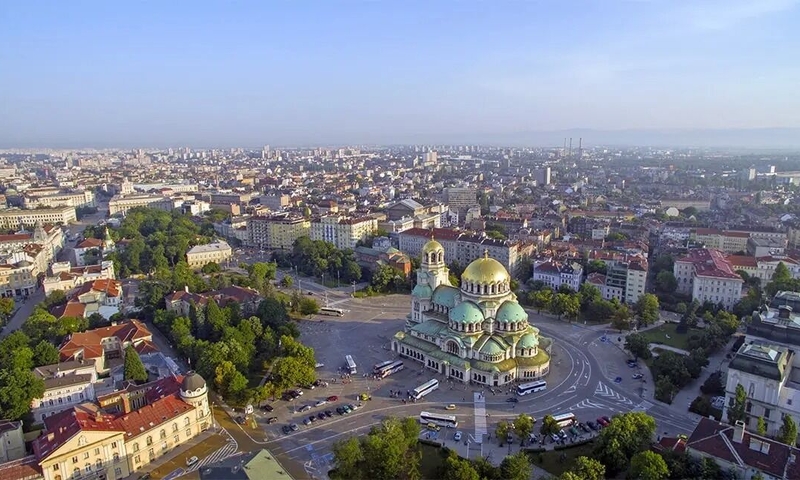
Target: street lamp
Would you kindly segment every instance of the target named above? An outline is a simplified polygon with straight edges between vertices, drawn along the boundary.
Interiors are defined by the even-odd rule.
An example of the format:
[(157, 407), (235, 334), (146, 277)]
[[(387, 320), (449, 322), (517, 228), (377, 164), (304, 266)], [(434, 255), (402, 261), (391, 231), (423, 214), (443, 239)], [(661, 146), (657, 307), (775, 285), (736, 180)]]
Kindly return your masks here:
[(354, 280), (352, 281), (353, 291), (353, 297), (355, 296), (356, 290), (356, 281)]

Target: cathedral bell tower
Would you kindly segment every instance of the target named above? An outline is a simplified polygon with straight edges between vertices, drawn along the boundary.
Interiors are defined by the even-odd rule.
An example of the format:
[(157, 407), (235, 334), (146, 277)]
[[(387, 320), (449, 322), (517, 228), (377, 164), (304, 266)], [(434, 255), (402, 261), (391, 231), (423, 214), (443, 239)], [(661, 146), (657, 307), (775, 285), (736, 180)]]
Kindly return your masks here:
[(417, 271), (417, 284), (412, 292), (412, 313), (409, 320), (417, 323), (422, 321), (422, 313), (430, 309), (431, 301), (434, 290), (441, 285), (450, 285), (449, 280), (449, 270), (446, 265), (444, 258), (444, 247), (438, 242), (433, 237), (423, 246), (421, 254), (422, 255), (420, 268)]

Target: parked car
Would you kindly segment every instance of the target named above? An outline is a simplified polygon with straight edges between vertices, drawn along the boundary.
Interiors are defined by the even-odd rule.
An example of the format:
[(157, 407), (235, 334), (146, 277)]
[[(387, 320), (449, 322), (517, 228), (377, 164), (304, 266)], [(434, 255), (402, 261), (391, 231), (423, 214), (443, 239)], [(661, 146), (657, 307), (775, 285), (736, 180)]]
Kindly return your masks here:
[(323, 420), (327, 418), (324, 412), (321, 412), (317, 414), (317, 418), (320, 420)]
[(591, 421), (587, 421), (586, 423), (589, 428), (596, 431), (600, 429), (600, 428), (596, 423)]
[(292, 431), (296, 431), (299, 430), (299, 426), (295, 423), (291, 423), (293, 424), (290, 424), (290, 428)]
[(587, 433), (590, 432), (589, 426), (588, 428), (587, 425), (581, 422), (581, 423), (578, 424), (578, 427), (582, 430)]
[(335, 396), (331, 396), (326, 399), (329, 402), (334, 402), (338, 401), (338, 397), (334, 395)]
[(319, 407), (324, 405), (328, 403), (326, 400), (320, 400), (316, 402), (315, 407)]
[(312, 407), (309, 405), (304, 405), (297, 410), (301, 413), (311, 410)]
[(506, 399), (506, 402), (514, 403), (518, 403), (518, 398), (514, 397), (511, 397)]
[(345, 413), (345, 412), (344, 408), (340, 406), (336, 408), (336, 412), (340, 415), (344, 415)]
[(566, 439), (568, 436), (566, 432), (563, 429), (558, 432), (558, 436), (562, 439)]
[(331, 418), (332, 416), (332, 412), (330, 410), (326, 410), (324, 413), (326, 417)]
[(317, 419), (315, 415), (312, 415), (308, 417), (309, 421), (312, 423), (316, 421)]
[(429, 423), (426, 425), (426, 429), (432, 431), (436, 431), (437, 433), (440, 429), (441, 428), (437, 425), (433, 423)]
[(455, 404), (450, 404), (445, 407), (445, 410), (456, 410), (456, 408), (457, 408)]
[(307, 426), (311, 425), (311, 423), (309, 419), (307, 418), (303, 420), (303, 424)]
[(277, 422), (278, 420), (278, 418), (276, 417), (269, 417), (267, 420), (267, 424), (272, 424)]
[(312, 390), (316, 388), (315, 387), (314, 384), (308, 384), (304, 385), (299, 385), (300, 387), (308, 390)]
[(462, 432), (460, 431), (456, 431), (454, 435), (454, 440), (456, 441), (460, 441), (462, 437)]
[(607, 424), (610, 424), (612, 421), (612, 419), (607, 416), (603, 416), (602, 418), (606, 421)]
[(643, 374), (641, 373), (637, 373), (631, 376), (633, 377), (631, 378), (635, 379), (639, 379), (643, 378)]
[(197, 456), (193, 456), (186, 460), (186, 466), (189, 467), (190, 467), (197, 463), (199, 460)]
[(288, 434), (292, 431), (290, 426), (286, 425), (284, 425), (281, 429), (283, 434)]
[(598, 417), (596, 420), (597, 423), (602, 427), (604, 427), (608, 425), (609, 423), (602, 417)]
[(242, 425), (245, 423), (245, 417), (244, 417), (240, 415), (235, 418), (235, 420), (236, 422)]
[(354, 411), (358, 409), (358, 406), (351, 404), (346, 405), (350, 408), (350, 410)]
[(579, 436), (580, 434), (579, 430), (574, 426), (573, 426), (569, 428), (569, 432), (574, 436)]
[(556, 434), (554, 433), (550, 435), (551, 440), (554, 442), (558, 442), (560, 441), (560, 437)]
[(261, 407), (264, 411), (269, 412), (271, 412), (275, 409), (270, 405), (268, 404)]

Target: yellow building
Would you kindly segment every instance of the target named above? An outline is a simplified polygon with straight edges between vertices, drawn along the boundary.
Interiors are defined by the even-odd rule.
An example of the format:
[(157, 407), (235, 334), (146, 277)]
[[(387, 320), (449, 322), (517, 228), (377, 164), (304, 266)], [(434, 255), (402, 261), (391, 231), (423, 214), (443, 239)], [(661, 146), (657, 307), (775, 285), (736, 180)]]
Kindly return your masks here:
[(76, 212), (74, 207), (60, 207), (56, 208), (50, 208), (27, 210), (11, 209), (0, 211), (0, 228), (5, 229), (17, 229), (23, 226), (32, 226), (38, 223), (45, 224), (49, 223), (54, 224), (67, 224), (77, 221)]
[(378, 222), (376, 218), (372, 217), (349, 218), (336, 215), (330, 215), (319, 218), (311, 223), (310, 239), (315, 240), (320, 240), (329, 242), (339, 249), (354, 249), (359, 240), (364, 240), (368, 237), (374, 234), (378, 227)]
[(297, 239), (303, 236), (309, 236), (311, 225), (310, 221), (302, 217), (291, 217), (287, 215), (281, 215), (279, 216), (265, 217), (261, 216), (255, 217), (251, 217), (247, 222), (248, 237), (250, 245), (258, 248), (273, 250), (277, 249), (282, 250), (290, 250)]
[(212, 421), (205, 380), (194, 372), (182, 377), (168, 377), (140, 386), (136, 386), (99, 398), (97, 404), (86, 403), (47, 418), (43, 435), (34, 441), (34, 452), (45, 480), (64, 480), (72, 478), (101, 478), (112, 480), (124, 478), (163, 456), (169, 455), (172, 450), (211, 427)]
[(228, 260), (232, 255), (232, 249), (228, 243), (220, 241), (218, 242), (194, 246), (186, 253), (186, 257), (189, 267), (198, 269), (212, 262), (220, 264)]

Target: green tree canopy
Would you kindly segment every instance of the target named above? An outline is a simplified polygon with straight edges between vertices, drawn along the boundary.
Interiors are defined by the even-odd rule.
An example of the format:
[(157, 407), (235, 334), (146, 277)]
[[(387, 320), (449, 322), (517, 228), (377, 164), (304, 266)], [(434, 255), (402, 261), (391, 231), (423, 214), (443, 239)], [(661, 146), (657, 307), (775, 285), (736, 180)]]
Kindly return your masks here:
[(642, 325), (647, 326), (656, 322), (659, 318), (659, 304), (658, 299), (654, 294), (646, 293), (639, 298), (635, 305), (635, 311)]
[(635, 358), (649, 359), (652, 355), (649, 349), (649, 342), (642, 334), (634, 333), (627, 335), (625, 342), (625, 347)]
[(123, 379), (131, 381), (141, 384), (147, 382), (148, 378), (148, 373), (138, 354), (131, 344), (125, 348), (124, 355), (125, 355), (123, 369), (124, 374)]
[(443, 480), (482, 480), (477, 470), (473, 467), (471, 462), (468, 460), (460, 458), (452, 449), (446, 461)]
[(633, 455), (645, 448), (652, 442), (656, 428), (655, 419), (642, 412), (630, 412), (615, 416), (612, 422), (600, 432), (596, 440), (594, 452), (594, 457), (606, 466), (607, 472), (611, 475), (624, 471), (627, 467), (630, 459)]
[(656, 287), (658, 291), (665, 293), (671, 293), (675, 292), (678, 286), (677, 281), (672, 271), (665, 270), (658, 273), (656, 277)]
[(581, 456), (576, 459), (572, 468), (559, 478), (559, 480), (604, 480), (606, 469), (604, 465), (595, 459), (583, 456)]
[(649, 450), (645, 450), (635, 454), (630, 460), (629, 477), (638, 480), (662, 480), (668, 478), (670, 472), (665, 461), (661, 455)]
[(547, 415), (543, 418), (540, 432), (544, 435), (549, 435), (559, 432), (560, 428), (558, 424), (555, 420), (552, 415)]
[(33, 348), (33, 361), (35, 366), (53, 365), (59, 362), (60, 353), (57, 347), (51, 343), (44, 340), (42, 340)]
[(735, 391), (734, 402), (733, 406), (730, 406), (727, 411), (728, 421), (732, 425), (737, 421), (744, 421), (745, 417), (745, 411), (747, 399), (746, 392), (744, 388), (741, 384), (737, 384)]
[(782, 426), (780, 427), (777, 439), (781, 442), (788, 445), (795, 446), (797, 441), (797, 437), (798, 431), (797, 425), (791, 415), (784, 415), (783, 420)]
[(505, 480), (529, 480), (532, 473), (532, 468), (528, 457), (526, 453), (521, 451), (512, 455), (506, 456), (501, 463), (500, 467), (502, 478)]
[(0, 418), (15, 420), (22, 419), (30, 410), (31, 401), (35, 398), (42, 398), (44, 391), (44, 380), (39, 377), (29, 370), (25, 369), (4, 369), (0, 371)]
[(514, 428), (515, 432), (520, 440), (527, 440), (529, 436), (533, 431), (534, 427), (534, 423), (533, 418), (529, 415), (525, 413), (520, 413), (514, 421)]

